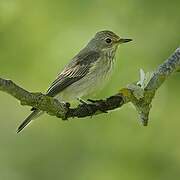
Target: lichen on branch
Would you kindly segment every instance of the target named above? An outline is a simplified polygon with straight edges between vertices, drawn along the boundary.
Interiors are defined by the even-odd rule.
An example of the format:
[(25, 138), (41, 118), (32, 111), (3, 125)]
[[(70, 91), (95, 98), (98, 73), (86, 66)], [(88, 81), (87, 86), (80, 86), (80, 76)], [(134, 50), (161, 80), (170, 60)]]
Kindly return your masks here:
[(11, 95), (20, 101), (21, 105), (27, 105), (38, 109), (46, 112), (50, 115), (55, 116), (64, 120), (74, 117), (80, 118), (105, 113), (114, 109), (119, 108), (125, 104), (131, 102), (135, 107), (139, 115), (141, 121), (144, 126), (148, 126), (149, 113), (152, 106), (152, 101), (154, 97), (157, 90), (170, 75), (174, 72), (180, 69), (180, 48), (177, 48), (168, 59), (159, 66), (157, 68), (152, 74), (145, 74), (143, 70), (140, 70), (140, 79), (138, 83), (134, 83), (127, 85), (127, 87), (121, 89), (118, 93), (103, 100), (91, 100), (87, 103), (83, 103), (74, 108), (71, 108), (69, 103), (60, 102), (56, 99), (45, 95), (41, 93), (32, 93), (22, 88), (13, 82), (13, 81), (0, 78), (0, 91), (3, 91)]

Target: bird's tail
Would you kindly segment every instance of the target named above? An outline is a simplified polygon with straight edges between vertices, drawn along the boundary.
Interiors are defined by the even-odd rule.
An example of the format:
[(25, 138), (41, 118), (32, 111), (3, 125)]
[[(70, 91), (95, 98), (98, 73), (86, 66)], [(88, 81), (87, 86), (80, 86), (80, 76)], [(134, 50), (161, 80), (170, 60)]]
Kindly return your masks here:
[(33, 119), (35, 119), (40, 116), (40, 115), (44, 112), (37, 109), (35, 109), (25, 120), (21, 123), (17, 130), (17, 133), (21, 132)]

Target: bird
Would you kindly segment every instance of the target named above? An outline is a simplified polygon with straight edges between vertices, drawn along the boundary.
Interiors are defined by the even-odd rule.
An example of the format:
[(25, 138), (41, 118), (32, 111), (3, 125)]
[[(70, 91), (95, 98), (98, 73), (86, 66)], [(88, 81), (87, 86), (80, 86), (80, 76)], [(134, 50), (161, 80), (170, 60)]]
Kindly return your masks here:
[[(109, 30), (103, 30), (96, 33), (95, 35), (80, 52), (71, 59), (71, 60), (57, 76), (56, 78), (49, 87), (46, 93), (47, 96), (53, 97), (63, 102), (68, 102), (76, 99), (78, 100), (96, 92), (103, 88), (105, 83), (108, 82), (110, 76), (111, 76), (114, 64), (116, 52), (120, 44), (126, 43), (132, 41), (132, 39), (126, 38), (122, 38), (113, 32)], [(21, 132), (30, 122), (38, 117), (43, 114), (43, 111), (32, 107), (32, 112), (20, 125), (17, 130), (17, 133)]]

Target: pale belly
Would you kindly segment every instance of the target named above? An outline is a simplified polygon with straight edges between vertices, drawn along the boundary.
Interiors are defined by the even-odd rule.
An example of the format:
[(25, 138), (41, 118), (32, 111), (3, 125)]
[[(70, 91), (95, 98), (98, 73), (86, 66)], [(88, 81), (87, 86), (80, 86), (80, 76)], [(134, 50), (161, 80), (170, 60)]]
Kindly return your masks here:
[(91, 95), (100, 91), (106, 84), (109, 80), (112, 73), (112, 64), (108, 64), (108, 65), (104, 67), (102, 66), (93, 70), (92, 72), (88, 74), (84, 77), (78, 81), (72, 84), (65, 89), (61, 92), (59, 93), (57, 98), (60, 100), (65, 101), (71, 101), (78, 98), (87, 98), (85, 97), (91, 98)]

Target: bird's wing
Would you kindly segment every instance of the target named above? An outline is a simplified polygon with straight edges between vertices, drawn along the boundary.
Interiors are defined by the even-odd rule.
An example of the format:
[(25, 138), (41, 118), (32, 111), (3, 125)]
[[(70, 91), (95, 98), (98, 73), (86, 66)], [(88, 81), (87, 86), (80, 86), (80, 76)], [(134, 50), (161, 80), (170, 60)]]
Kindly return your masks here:
[(99, 59), (100, 55), (98, 52), (94, 51), (91, 51), (87, 53), (81, 53), (73, 58), (72, 60), (65, 68), (57, 77), (53, 83), (52, 83), (47, 92), (47, 95), (50, 96), (54, 97), (55, 96), (67, 87), (85, 76), (89, 71), (93, 64), (94, 63)]

